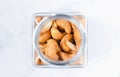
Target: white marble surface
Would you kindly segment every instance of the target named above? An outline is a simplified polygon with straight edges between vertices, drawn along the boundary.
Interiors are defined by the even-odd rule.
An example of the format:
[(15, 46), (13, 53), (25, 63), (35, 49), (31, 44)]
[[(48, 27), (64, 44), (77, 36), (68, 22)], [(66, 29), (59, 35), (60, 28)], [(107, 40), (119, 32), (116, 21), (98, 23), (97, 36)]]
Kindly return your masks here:
[[(0, 0), (0, 77), (52, 77), (102, 77), (120, 77), (120, 25), (120, 0), (71, 0), (67, 1), (63, 0), (58, 1), (56, 0)], [(32, 65), (31, 58), (32, 52), (31, 48), (32, 44), (32, 15), (37, 12), (42, 12), (53, 11), (51, 12), (59, 11), (63, 12), (62, 11), (66, 12), (73, 11), (81, 11), (85, 13), (88, 17), (88, 63), (87, 67), (83, 68), (76, 68), (72, 69), (68, 68), (67, 69), (63, 68), (58, 68), (60, 69), (54, 68), (55, 69), (45, 68), (34, 68)]]

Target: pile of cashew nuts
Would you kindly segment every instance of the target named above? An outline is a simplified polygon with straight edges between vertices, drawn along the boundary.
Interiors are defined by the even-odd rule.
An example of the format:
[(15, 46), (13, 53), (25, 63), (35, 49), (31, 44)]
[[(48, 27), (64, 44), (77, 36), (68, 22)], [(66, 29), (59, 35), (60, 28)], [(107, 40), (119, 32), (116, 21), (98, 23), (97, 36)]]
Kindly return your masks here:
[(64, 61), (68, 60), (74, 56), (78, 51), (79, 48), (81, 44), (81, 37), (79, 29), (74, 24), (67, 20), (63, 19), (55, 19), (57, 20), (53, 20), (48, 22), (44, 25), (43, 26), (40, 32), (39, 41), (39, 45), (41, 52), (43, 52), (46, 57), (52, 60), (59, 61)]

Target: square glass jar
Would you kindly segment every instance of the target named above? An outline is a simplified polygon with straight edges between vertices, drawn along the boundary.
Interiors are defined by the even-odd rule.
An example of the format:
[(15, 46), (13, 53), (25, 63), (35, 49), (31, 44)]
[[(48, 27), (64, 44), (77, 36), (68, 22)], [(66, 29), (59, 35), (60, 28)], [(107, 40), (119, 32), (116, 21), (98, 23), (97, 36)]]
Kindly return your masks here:
[[(82, 24), (82, 25), (84, 29), (86, 40), (85, 44), (84, 49), (81, 54), (77, 60), (66, 65), (56, 65), (44, 62), (43, 59), (42, 60), (39, 54), (34, 47), (34, 44), (33, 46), (33, 50), (32, 61), (34, 66), (37, 67), (52, 67), (50, 68), (55, 67), (84, 67), (87, 63), (87, 20), (86, 16), (82, 13), (73, 12), (63, 13), (49, 12), (46, 12), (42, 13), (37, 13), (33, 15), (32, 23), (33, 31), (33, 35), (35, 32), (36, 27), (40, 24), (38, 23), (42, 23), (40, 22), (45, 18), (58, 14), (68, 15), (72, 17)], [(33, 41), (35, 40), (34, 38)]]

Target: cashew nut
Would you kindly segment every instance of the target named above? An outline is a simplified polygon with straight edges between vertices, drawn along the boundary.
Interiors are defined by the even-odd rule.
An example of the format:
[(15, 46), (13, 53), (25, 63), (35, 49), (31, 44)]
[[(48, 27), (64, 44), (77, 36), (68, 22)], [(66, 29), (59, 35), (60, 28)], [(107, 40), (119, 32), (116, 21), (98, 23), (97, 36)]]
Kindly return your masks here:
[(63, 38), (61, 37), (63, 37), (65, 33), (61, 33), (57, 28), (53, 27), (51, 29), (51, 34), (54, 39), (59, 40)]
[(39, 57), (36, 57), (35, 62), (35, 64), (40, 65), (40, 64), (44, 64), (44, 61), (43, 63)]
[(67, 20), (63, 19), (57, 19), (56, 22), (57, 25), (65, 30), (66, 33), (70, 33), (71, 31), (71, 25)]
[(40, 49), (44, 54), (45, 51), (45, 46), (46, 48), (47, 44), (42, 43), (44, 44), (39, 44)]
[(62, 39), (60, 43), (61, 48), (66, 52), (69, 52), (70, 50), (70, 48), (66, 45), (66, 41), (68, 41), (72, 38), (72, 34), (66, 34)]
[(42, 26), (41, 33), (43, 33), (47, 31), (51, 28), (53, 22), (51, 21), (47, 22), (43, 27)]
[(58, 52), (61, 51), (59, 46), (55, 40), (54, 39), (51, 39), (47, 40), (47, 47), (45, 49), (45, 55), (49, 58), (53, 60), (58, 60), (59, 59)]
[(36, 51), (34, 53), (35, 60), (35, 64), (40, 65), (40, 64), (44, 64), (45, 63), (41, 61)]
[(66, 41), (66, 45), (72, 50), (76, 51), (76, 46), (69, 41)]
[(52, 26), (57, 28), (58, 26), (55, 21), (54, 21)]
[(39, 42), (42, 43), (46, 42), (51, 36), (50, 33), (50, 31), (46, 31), (48, 32), (41, 33), (39, 38)]
[(68, 60), (74, 56), (75, 54), (66, 53), (61, 51), (60, 53), (59, 51), (60, 58), (64, 61)]
[(35, 18), (36, 23), (38, 24), (42, 19), (42, 17), (38, 16)]
[(74, 35), (74, 39), (76, 44), (76, 47), (78, 50), (81, 44), (81, 36), (80, 32), (76, 26), (72, 24), (73, 31)]

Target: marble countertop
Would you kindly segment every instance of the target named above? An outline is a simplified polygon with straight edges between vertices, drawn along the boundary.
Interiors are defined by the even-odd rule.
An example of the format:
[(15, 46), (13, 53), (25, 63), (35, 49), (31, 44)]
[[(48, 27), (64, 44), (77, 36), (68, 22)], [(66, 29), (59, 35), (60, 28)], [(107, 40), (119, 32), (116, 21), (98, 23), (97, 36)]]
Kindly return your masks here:
[[(63, 0), (58, 1), (54, 0), (4, 0), (0, 0), (0, 77), (52, 77), (81, 77), (79, 76), (86, 77), (120, 77), (120, 46), (120, 16), (120, 1), (118, 0), (71, 0), (67, 1)], [(88, 19), (88, 65), (84, 68), (54, 68), (55, 69), (49, 68), (37, 68), (33, 67), (31, 58), (32, 52), (32, 17), (34, 13), (41, 12), (79, 12), (77, 11), (81, 11), (83, 12), (87, 15)]]

